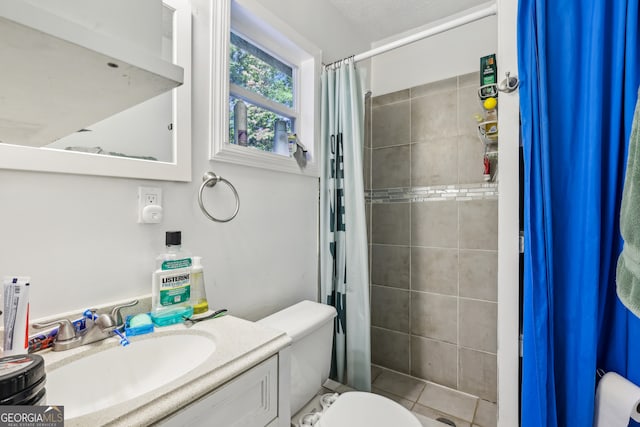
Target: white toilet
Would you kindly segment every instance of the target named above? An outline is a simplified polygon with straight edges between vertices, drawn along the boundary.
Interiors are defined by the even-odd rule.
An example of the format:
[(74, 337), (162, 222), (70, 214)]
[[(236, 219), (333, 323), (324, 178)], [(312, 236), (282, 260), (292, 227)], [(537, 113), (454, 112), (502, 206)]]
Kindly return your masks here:
[[(292, 338), (291, 359), (291, 414), (295, 414), (316, 396), (329, 375), (333, 339), (334, 319), (336, 312), (334, 307), (309, 301), (303, 301), (258, 321), (262, 324), (285, 332)], [(336, 399), (317, 417), (317, 422), (310, 424), (317, 427), (423, 427), (412, 413), (399, 404), (385, 397), (366, 392), (345, 392)]]

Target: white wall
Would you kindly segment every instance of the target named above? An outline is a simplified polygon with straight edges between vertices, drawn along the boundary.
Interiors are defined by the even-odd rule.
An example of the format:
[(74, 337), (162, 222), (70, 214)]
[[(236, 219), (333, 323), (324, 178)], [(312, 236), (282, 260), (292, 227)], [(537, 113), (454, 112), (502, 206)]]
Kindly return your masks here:
[(324, 53), (323, 62), (330, 63), (369, 49), (369, 43), (365, 38), (351, 30), (352, 26), (329, 1), (307, 0), (260, 0), (261, 4), (273, 12), (297, 31), (321, 47)]
[[(137, 0), (133, 3), (129, 0), (111, 0), (107, 2), (100, 0), (25, 0), (25, 1), (49, 12), (109, 36), (130, 40), (139, 47), (158, 55), (161, 51), (161, 40), (162, 28), (161, 24), (162, 10), (162, 4), (157, 0)], [(126, 13), (121, 12), (126, 9)]]
[[(519, 426), (519, 318), (520, 308), (519, 265), (519, 179), (519, 136), (520, 132), (519, 119), (519, 91), (508, 94), (500, 93), (500, 110), (498, 126), (500, 130), (500, 145), (498, 161), (500, 165), (500, 180), (498, 218), (498, 384), (498, 427)], [(498, 72), (501, 77), (507, 72), (516, 77), (518, 73), (517, 54), (517, 3), (509, 0), (498, 0), (498, 33), (499, 37), (498, 56)]]
[[(467, 73), (479, 71), (480, 57), (497, 52), (497, 22), (496, 17), (492, 16), (434, 36), (372, 58), (371, 91), (376, 96)], [(388, 39), (375, 43), (376, 47), (392, 40)]]
[[(197, 12), (193, 22), (193, 182), (178, 183), (0, 170), (0, 275), (27, 275), (32, 277), (31, 302), (32, 319), (145, 294), (151, 291), (150, 277), (156, 253), (163, 248), (165, 230), (182, 229), (184, 246), (203, 258), (209, 303), (214, 308), (226, 307), (235, 315), (256, 318), (304, 298), (317, 298), (317, 278), (318, 179), (218, 163), (208, 161), (209, 143), (207, 139), (209, 82), (206, 74), (209, 43), (207, 23), (208, 0), (192, 0)], [(336, 58), (363, 49), (352, 34), (345, 32), (339, 47), (336, 40), (342, 28), (334, 26), (334, 9), (314, 3), (316, 15), (312, 16), (294, 0), (271, 0), (288, 11), (287, 20), (299, 23), (295, 28), (324, 51), (325, 58)], [(236, 186), (242, 202), (239, 217), (226, 224), (214, 223), (206, 219), (199, 210), (196, 199), (202, 173), (212, 170), (228, 179)], [(165, 217), (161, 225), (137, 224), (137, 188), (141, 185), (162, 187)], [(205, 191), (206, 202), (215, 213), (225, 214), (232, 202), (221, 187)], [(311, 20), (317, 24), (307, 32), (304, 23)]]

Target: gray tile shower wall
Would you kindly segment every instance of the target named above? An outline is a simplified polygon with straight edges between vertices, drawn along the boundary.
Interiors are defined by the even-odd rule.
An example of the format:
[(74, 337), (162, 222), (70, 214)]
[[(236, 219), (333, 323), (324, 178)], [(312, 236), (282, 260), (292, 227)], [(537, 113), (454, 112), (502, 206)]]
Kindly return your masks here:
[(376, 97), (367, 97), (365, 103), (365, 133), (364, 168), (370, 252), (372, 363), (478, 396), (490, 402), (496, 402), (497, 299), (497, 184), (484, 182), (482, 169), (483, 147), (476, 134), (475, 115), (483, 112), (477, 97), (479, 73), (473, 73)]

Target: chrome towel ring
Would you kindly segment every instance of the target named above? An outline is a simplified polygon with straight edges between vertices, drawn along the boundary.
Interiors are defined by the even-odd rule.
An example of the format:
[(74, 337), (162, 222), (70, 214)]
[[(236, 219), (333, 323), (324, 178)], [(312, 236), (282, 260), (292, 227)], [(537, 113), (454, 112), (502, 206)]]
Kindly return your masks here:
[[(240, 203), (239, 196), (234, 186), (227, 180), (219, 176), (212, 172), (206, 172), (203, 176), (203, 182), (199, 189), (198, 200), (199, 205), (204, 215), (211, 220), (215, 222), (228, 222), (235, 218), (239, 211)], [(214, 187), (218, 182), (224, 182), (231, 189), (235, 197), (236, 205), (234, 213), (229, 217), (225, 219), (220, 219), (216, 218), (209, 213), (204, 206), (202, 197), (204, 188), (207, 187)]]

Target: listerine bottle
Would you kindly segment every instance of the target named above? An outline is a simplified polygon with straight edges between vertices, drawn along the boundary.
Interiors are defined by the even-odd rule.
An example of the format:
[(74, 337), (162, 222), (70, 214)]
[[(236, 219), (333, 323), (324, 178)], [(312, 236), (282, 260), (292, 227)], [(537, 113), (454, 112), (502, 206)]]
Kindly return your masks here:
[(181, 231), (167, 231), (166, 236), (166, 250), (156, 258), (156, 269), (152, 276), (152, 308), (151, 315), (152, 319), (157, 326), (164, 326), (182, 322), (185, 317), (189, 317), (194, 313), (191, 304), (191, 279), (192, 259), (188, 252), (182, 248)]

